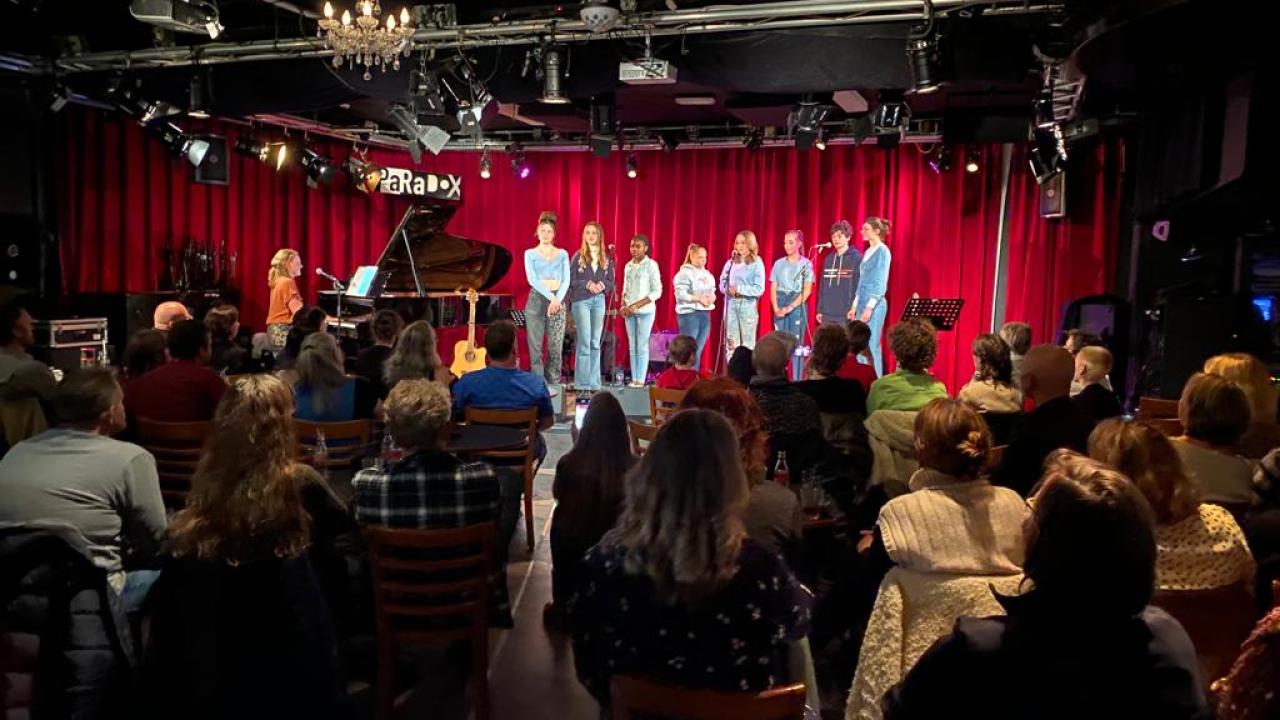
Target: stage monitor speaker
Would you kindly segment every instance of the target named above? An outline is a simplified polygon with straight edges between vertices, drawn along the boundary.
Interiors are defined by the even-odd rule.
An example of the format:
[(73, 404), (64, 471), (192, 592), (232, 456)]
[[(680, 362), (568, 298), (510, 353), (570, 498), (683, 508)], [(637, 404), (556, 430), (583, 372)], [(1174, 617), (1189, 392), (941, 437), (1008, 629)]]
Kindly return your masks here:
[(209, 143), (209, 148), (202, 162), (195, 169), (195, 181), (199, 183), (221, 185), (229, 185), (229, 167), (230, 159), (227, 152), (228, 148), (226, 137), (211, 135), (204, 135), (199, 138)]
[(1040, 186), (1040, 217), (1053, 219), (1065, 217), (1067, 213), (1066, 202), (1066, 172), (1058, 172), (1049, 178), (1045, 183)]

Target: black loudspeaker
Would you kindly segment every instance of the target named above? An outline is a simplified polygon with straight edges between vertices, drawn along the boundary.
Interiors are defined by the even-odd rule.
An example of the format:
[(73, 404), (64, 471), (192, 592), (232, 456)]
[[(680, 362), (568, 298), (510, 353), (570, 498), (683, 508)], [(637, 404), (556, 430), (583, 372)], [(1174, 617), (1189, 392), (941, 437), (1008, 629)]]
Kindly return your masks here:
[(1058, 172), (1049, 178), (1045, 183), (1040, 186), (1040, 217), (1055, 219), (1065, 217), (1067, 213), (1066, 202), (1066, 172)]
[(201, 164), (195, 168), (194, 178), (197, 183), (224, 185), (229, 184), (229, 161), (227, 141), (225, 137), (210, 135), (204, 135), (199, 138), (209, 143), (209, 148)]
[(40, 263), (39, 259), (40, 229), (36, 216), (29, 215), (0, 214), (0, 284), (29, 289), (35, 288), (39, 283)]

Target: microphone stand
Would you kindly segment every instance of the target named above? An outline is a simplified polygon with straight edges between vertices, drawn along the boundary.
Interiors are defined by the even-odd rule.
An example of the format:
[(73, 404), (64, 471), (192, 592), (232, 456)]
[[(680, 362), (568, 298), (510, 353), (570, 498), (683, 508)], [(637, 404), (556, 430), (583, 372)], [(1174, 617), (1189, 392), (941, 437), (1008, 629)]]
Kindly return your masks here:
[(337, 313), (335, 335), (340, 340), (342, 336), (343, 297), (346, 288), (345, 285), (335, 277), (329, 277), (336, 294), (336, 309)]

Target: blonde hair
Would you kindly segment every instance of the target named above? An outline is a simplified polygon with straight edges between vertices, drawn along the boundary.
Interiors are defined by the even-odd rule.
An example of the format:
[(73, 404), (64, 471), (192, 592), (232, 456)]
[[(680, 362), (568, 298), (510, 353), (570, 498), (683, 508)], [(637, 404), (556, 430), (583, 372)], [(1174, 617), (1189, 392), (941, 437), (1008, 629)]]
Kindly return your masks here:
[(1100, 423), (1090, 435), (1088, 443), (1089, 456), (1112, 467), (1130, 478), (1150, 504), (1159, 524), (1173, 524), (1195, 514), (1200, 503), (1199, 488), (1188, 472), (1180, 456), (1169, 439), (1156, 428), (1144, 422), (1127, 422), (1117, 417)]
[(793, 236), (798, 244), (797, 253), (802, 254), (804, 253), (805, 235), (801, 229), (793, 229), (784, 233), (784, 241), (787, 236)]
[(428, 379), (405, 379), (393, 387), (384, 404), (384, 412), (387, 431), (400, 446), (413, 449), (438, 449), (444, 437), (444, 429), (448, 423), (451, 411), (451, 402), (449, 393), (443, 386)]
[(1232, 381), (1241, 387), (1250, 401), (1253, 423), (1277, 424), (1277, 406), (1279, 393), (1271, 379), (1271, 375), (1266, 365), (1255, 356), (1245, 353), (1231, 353), (1214, 356), (1205, 361), (1203, 371)]
[(344, 361), (342, 353), (335, 339), (326, 332), (314, 332), (306, 337), (301, 346), (295, 365), (299, 384), (311, 390), (312, 408), (317, 415), (324, 415), (337, 400), (337, 392), (347, 381), (344, 369)]
[(886, 242), (891, 228), (891, 223), (887, 220), (883, 218), (874, 216), (870, 216), (864, 221), (864, 225), (871, 227), (876, 233), (882, 242)]
[(290, 279), (292, 277), (287, 268), (288, 264), (295, 258), (300, 257), (298, 251), (286, 248), (277, 251), (272, 258), (268, 276), (268, 286), (273, 287), (280, 279)]
[[(591, 221), (584, 224), (581, 242), (578, 253), (578, 261), (579, 268), (585, 268), (595, 262), (599, 263), (597, 268), (607, 268), (607, 257), (605, 251), (605, 236), (603, 226), (598, 221)], [(593, 251), (586, 241), (586, 230), (592, 227), (596, 229), (598, 237), (598, 247)]]
[(749, 264), (754, 262), (759, 256), (759, 247), (757, 239), (754, 233), (749, 230), (741, 230), (735, 236), (735, 243), (738, 237), (743, 238), (747, 246), (747, 256), (744, 258), (740, 258), (743, 264)]
[(695, 254), (701, 253), (705, 255), (707, 251), (706, 248), (695, 243), (689, 243), (684, 260), (682, 264), (687, 265), (692, 265), (692, 260)]
[(962, 478), (978, 477), (986, 465), (992, 444), (991, 432), (980, 415), (961, 401), (945, 398), (937, 398), (928, 403), (917, 415), (914, 422), (914, 432), (916, 452), (920, 465), (950, 475)]
[(310, 469), (293, 461), (296, 442), (293, 424), (293, 394), (286, 384), (270, 374), (255, 374), (238, 379), (224, 396), (213, 419), (212, 431), (192, 479), (192, 489), (183, 508), (169, 525), (174, 556), (192, 555), (203, 560), (222, 560), (233, 564), (270, 556), (291, 558), (301, 553), (310, 542), (311, 520), (302, 503), (303, 489), (311, 479)]
[(419, 320), (407, 325), (401, 333), (393, 351), (384, 364), (383, 371), (384, 380), (387, 387), (392, 387), (404, 380), (422, 378), (433, 381), (435, 372), (444, 365), (438, 353), (438, 337), (431, 325), (425, 321)]
[(1082, 379), (1089, 383), (1101, 382), (1111, 370), (1113, 365), (1113, 357), (1110, 351), (1100, 346), (1085, 346), (1076, 355), (1076, 366), (1083, 366), (1084, 371), (1081, 375)]

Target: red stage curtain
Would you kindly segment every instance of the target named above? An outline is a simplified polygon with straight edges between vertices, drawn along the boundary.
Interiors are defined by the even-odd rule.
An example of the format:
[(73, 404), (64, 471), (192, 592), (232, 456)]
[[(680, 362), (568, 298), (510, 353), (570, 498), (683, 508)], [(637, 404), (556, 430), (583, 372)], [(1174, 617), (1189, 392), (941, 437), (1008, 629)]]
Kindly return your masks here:
[[(884, 216), (894, 224), (888, 241), (894, 255), (889, 290), (890, 316), (896, 316), (913, 292), (925, 296), (966, 298), (967, 303), (956, 331), (942, 334), (935, 373), (955, 391), (973, 371), (968, 342), (989, 323), (999, 210), (998, 146), (981, 147), (982, 173), (962, 172), (963, 148), (955, 148), (954, 169), (939, 176), (930, 171), (917, 145), (890, 150), (833, 144), (827, 151), (704, 149), (639, 152), (639, 178), (626, 178), (624, 152), (600, 160), (585, 152), (528, 153), (532, 176), (521, 181), (508, 171), (509, 156), (494, 152), (492, 179), (478, 177), (478, 154), (454, 152), (425, 157), (420, 169), (461, 175), (464, 202), (448, 229), (455, 234), (504, 245), (516, 256), (513, 270), (494, 290), (514, 293), (521, 307), (528, 292), (521, 267), (522, 250), (532, 246), (538, 212), (552, 209), (560, 214), (559, 244), (575, 251), (584, 222), (600, 220), (623, 262), (633, 233), (649, 234), (666, 284), (677, 269), (690, 241), (709, 246), (709, 268), (717, 274), (739, 229), (751, 229), (758, 235), (767, 270), (781, 253), (783, 232), (802, 228), (810, 245), (827, 240), (830, 223), (845, 217), (857, 228), (868, 215)], [(173, 157), (131, 122), (96, 112), (69, 113), (64, 125), (59, 182), (60, 233), (65, 285), (69, 291), (148, 291), (157, 286), (160, 248), (193, 242), (238, 253), (237, 283), (244, 293), (242, 318), (259, 327), (266, 312), (268, 259), (280, 247), (298, 248), (308, 269), (300, 283), (308, 299), (321, 287), (310, 270), (320, 265), (342, 277), (377, 258), (405, 208), (403, 200), (355, 192), (341, 176), (332, 188), (310, 189), (297, 166), (280, 173), (253, 159), (232, 154), (229, 186), (195, 184), (188, 164)], [(1099, 173), (1092, 211), (1080, 221), (1040, 221), (1024, 162), (1015, 163), (1010, 315), (1047, 328), (1064, 299), (1110, 289), (1098, 253), (1114, 253), (1115, 200), (1118, 185), (1107, 172)], [(654, 330), (675, 329), (674, 306), (667, 286)], [(248, 128), (216, 122), (188, 129), (224, 134), (231, 145)], [(310, 146), (341, 163), (351, 149), (343, 144), (318, 138)], [(375, 151), (370, 159), (393, 166), (413, 167), (407, 154)], [(1077, 252), (1080, 240), (1097, 242), (1096, 253)], [(769, 330), (767, 303), (762, 303), (761, 333)], [(625, 336), (619, 323), (620, 357), (625, 362)]]

